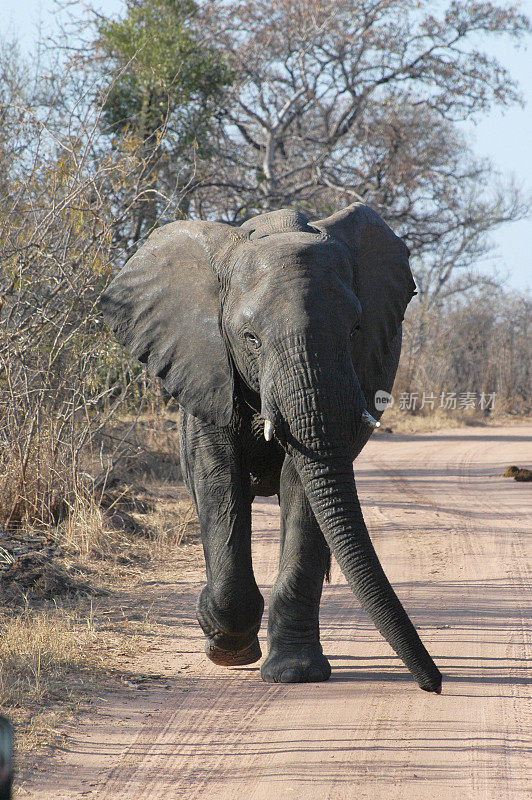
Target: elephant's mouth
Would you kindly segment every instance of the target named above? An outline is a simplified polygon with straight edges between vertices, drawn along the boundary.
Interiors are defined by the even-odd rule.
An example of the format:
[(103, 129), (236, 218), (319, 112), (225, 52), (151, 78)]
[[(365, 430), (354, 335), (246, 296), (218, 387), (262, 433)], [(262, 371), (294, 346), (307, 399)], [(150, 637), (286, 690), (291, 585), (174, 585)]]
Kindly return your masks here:
[[(366, 427), (371, 431), (379, 427), (381, 423), (377, 420), (365, 409), (362, 413), (360, 421), (360, 424)], [(264, 422), (263, 434), (266, 441), (268, 442), (272, 440), (275, 430), (275, 426), (274, 422), (266, 418)]]

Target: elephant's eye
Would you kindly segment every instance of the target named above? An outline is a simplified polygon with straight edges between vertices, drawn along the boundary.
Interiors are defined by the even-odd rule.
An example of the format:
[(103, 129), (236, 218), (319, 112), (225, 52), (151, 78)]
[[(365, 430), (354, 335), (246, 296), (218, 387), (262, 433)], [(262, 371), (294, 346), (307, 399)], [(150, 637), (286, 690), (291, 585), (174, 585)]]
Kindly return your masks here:
[(359, 330), (360, 332), (360, 326), (358, 323), (351, 331), (350, 336), (353, 337)]
[(247, 331), (243, 334), (247, 344), (250, 348), (255, 350), (261, 348), (261, 341), (256, 335), (249, 331)]

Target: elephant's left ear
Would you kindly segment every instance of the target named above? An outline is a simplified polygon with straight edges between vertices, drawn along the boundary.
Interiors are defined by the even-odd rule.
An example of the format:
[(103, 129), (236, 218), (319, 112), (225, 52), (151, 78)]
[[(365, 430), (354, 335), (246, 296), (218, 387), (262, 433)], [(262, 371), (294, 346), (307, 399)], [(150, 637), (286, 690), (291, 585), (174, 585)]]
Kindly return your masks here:
[(234, 380), (232, 363), (220, 328), (220, 285), (212, 266), (217, 253), (226, 249), (231, 240), (232, 227), (224, 224), (197, 221), (171, 223), (156, 230), (131, 258), (103, 293), (100, 304), (104, 317), (115, 333), (118, 341), (160, 378), (168, 392), (176, 397), (181, 406), (198, 418), (222, 426), (230, 422), (232, 413)]
[(374, 210), (358, 202), (327, 218), (308, 223), (313, 227), (344, 243), (354, 255), (354, 289), (362, 306), (362, 316), (355, 358), (358, 377), (363, 387), (372, 387), (372, 381), (381, 369), (388, 350), (401, 325), (408, 304), (415, 292), (415, 286), (408, 260), (409, 251), (402, 239), (397, 236)]

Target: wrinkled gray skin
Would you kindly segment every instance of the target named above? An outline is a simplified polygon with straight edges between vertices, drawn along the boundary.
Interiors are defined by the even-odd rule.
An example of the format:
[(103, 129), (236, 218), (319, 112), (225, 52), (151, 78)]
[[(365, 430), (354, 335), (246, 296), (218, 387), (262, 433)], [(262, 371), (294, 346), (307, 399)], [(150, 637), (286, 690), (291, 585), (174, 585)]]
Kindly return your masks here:
[[(103, 312), (120, 341), (156, 374), (181, 406), (181, 456), (185, 480), (198, 511), (206, 563), (207, 583), (198, 599), (197, 616), (206, 636), (206, 653), (215, 663), (225, 665), (249, 664), (261, 657), (257, 636), (264, 604), (253, 574), (250, 544), (252, 499), (258, 495), (279, 495), (281, 510), (281, 552), (279, 573), (273, 588), (268, 624), (268, 655), (260, 670), (265, 681), (298, 682), (327, 680), (331, 669), (319, 642), (318, 612), (323, 583), (332, 550), (358, 600), (424, 690), (440, 692), (441, 676), (384, 574), (364, 524), (353, 474), (353, 461), (372, 432), (360, 419), (364, 409), (379, 418), (373, 400), (376, 389), (391, 390), (400, 354), (401, 321), (414, 289), (406, 246), (370, 208), (357, 203), (324, 220), (310, 222), (301, 214), (286, 208), (255, 217), (238, 228), (210, 222), (175, 222), (156, 230), (112, 282), (102, 299)], [(263, 434), (265, 419), (274, 424), (274, 438), (267, 443)]]

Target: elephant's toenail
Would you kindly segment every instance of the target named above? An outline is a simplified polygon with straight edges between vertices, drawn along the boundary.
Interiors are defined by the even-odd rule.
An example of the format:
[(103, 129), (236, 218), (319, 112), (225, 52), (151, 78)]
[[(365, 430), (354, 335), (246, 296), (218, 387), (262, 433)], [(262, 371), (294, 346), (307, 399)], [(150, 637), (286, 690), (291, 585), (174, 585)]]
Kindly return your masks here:
[(286, 669), (281, 673), (280, 678), (280, 682), (288, 683), (293, 682), (297, 682), (299, 679), (299, 677), (296, 670), (292, 668)]

